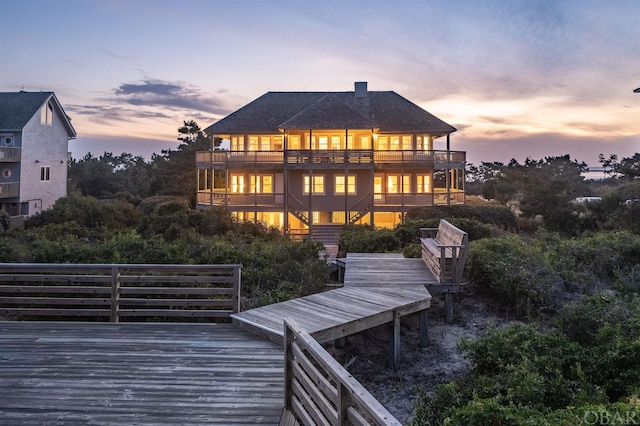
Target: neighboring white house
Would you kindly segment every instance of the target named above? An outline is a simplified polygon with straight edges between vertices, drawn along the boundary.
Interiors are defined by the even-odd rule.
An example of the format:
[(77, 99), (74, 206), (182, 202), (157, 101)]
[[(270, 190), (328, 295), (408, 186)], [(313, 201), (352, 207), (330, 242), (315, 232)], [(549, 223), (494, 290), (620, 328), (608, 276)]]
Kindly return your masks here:
[(68, 140), (76, 137), (76, 133), (68, 117), (53, 92), (21, 92), (0, 92), (0, 209), (12, 216), (31, 216), (51, 207), (57, 199), (67, 195)]

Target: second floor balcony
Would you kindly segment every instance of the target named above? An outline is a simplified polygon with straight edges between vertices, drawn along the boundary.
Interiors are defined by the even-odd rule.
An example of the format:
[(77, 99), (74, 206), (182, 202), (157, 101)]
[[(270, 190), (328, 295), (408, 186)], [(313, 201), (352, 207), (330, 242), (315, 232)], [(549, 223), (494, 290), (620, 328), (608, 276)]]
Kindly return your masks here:
[(20, 197), (20, 182), (11, 182), (9, 183), (0, 183), (0, 198), (2, 199)]
[(467, 152), (458, 151), (432, 150), (428, 151), (408, 150), (391, 150), (383, 151), (371, 150), (297, 150), (275, 151), (201, 151), (196, 153), (197, 168), (230, 169), (255, 168), (259, 169), (274, 168), (287, 168), (296, 169), (349, 167), (347, 168), (395, 167), (399, 166), (428, 168), (433, 169), (464, 168)]
[(21, 162), (21, 148), (17, 147), (0, 147), (0, 162)]

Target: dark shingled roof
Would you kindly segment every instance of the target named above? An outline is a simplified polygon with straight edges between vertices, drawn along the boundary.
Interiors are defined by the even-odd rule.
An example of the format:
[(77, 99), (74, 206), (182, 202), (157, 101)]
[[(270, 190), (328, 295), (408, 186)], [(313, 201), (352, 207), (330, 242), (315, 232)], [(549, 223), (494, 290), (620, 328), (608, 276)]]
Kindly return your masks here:
[(369, 91), (365, 97), (356, 97), (354, 92), (268, 92), (255, 100), (205, 129), (208, 134), (217, 135), (252, 133), (278, 133), (280, 129), (367, 129), (378, 128), (380, 133), (419, 133), (443, 135), (456, 131), (456, 129), (393, 91)]
[(42, 105), (51, 98), (60, 116), (64, 118), (65, 124), (70, 137), (75, 137), (76, 133), (68, 117), (62, 108), (53, 92), (22, 92), (0, 92), (0, 131), (21, 131), (27, 123), (34, 115), (38, 113)]

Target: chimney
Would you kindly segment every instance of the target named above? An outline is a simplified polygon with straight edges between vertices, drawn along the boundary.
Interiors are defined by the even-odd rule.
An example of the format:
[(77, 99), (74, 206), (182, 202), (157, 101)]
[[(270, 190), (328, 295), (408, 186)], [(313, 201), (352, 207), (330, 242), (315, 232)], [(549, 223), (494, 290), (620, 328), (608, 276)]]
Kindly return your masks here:
[(358, 98), (364, 98), (368, 97), (367, 84), (367, 82), (356, 82), (354, 83), (355, 87), (355, 97)]

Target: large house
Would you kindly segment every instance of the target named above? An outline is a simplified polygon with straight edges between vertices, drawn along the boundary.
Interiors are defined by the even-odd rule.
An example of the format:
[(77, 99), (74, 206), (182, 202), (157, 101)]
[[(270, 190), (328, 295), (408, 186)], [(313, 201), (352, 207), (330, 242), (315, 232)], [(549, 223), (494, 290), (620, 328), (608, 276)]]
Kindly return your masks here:
[[(465, 152), (450, 150), (450, 136), (456, 129), (393, 91), (368, 91), (366, 82), (356, 82), (354, 92), (269, 92), (205, 129), (208, 134), (228, 140), (229, 151), (215, 150), (197, 153), (198, 183), (198, 208), (205, 209), (214, 206), (224, 206), (240, 220), (259, 220), (288, 232), (314, 235), (325, 228), (357, 223), (364, 223), (382, 227), (392, 227), (403, 220), (406, 212), (414, 207), (464, 203)], [(441, 141), (443, 148), (435, 149), (435, 143)]]
[(0, 92), (0, 209), (11, 216), (30, 216), (50, 208), (58, 198), (66, 196), (67, 192), (68, 140), (76, 137), (76, 132), (54, 93), (50, 92)]

